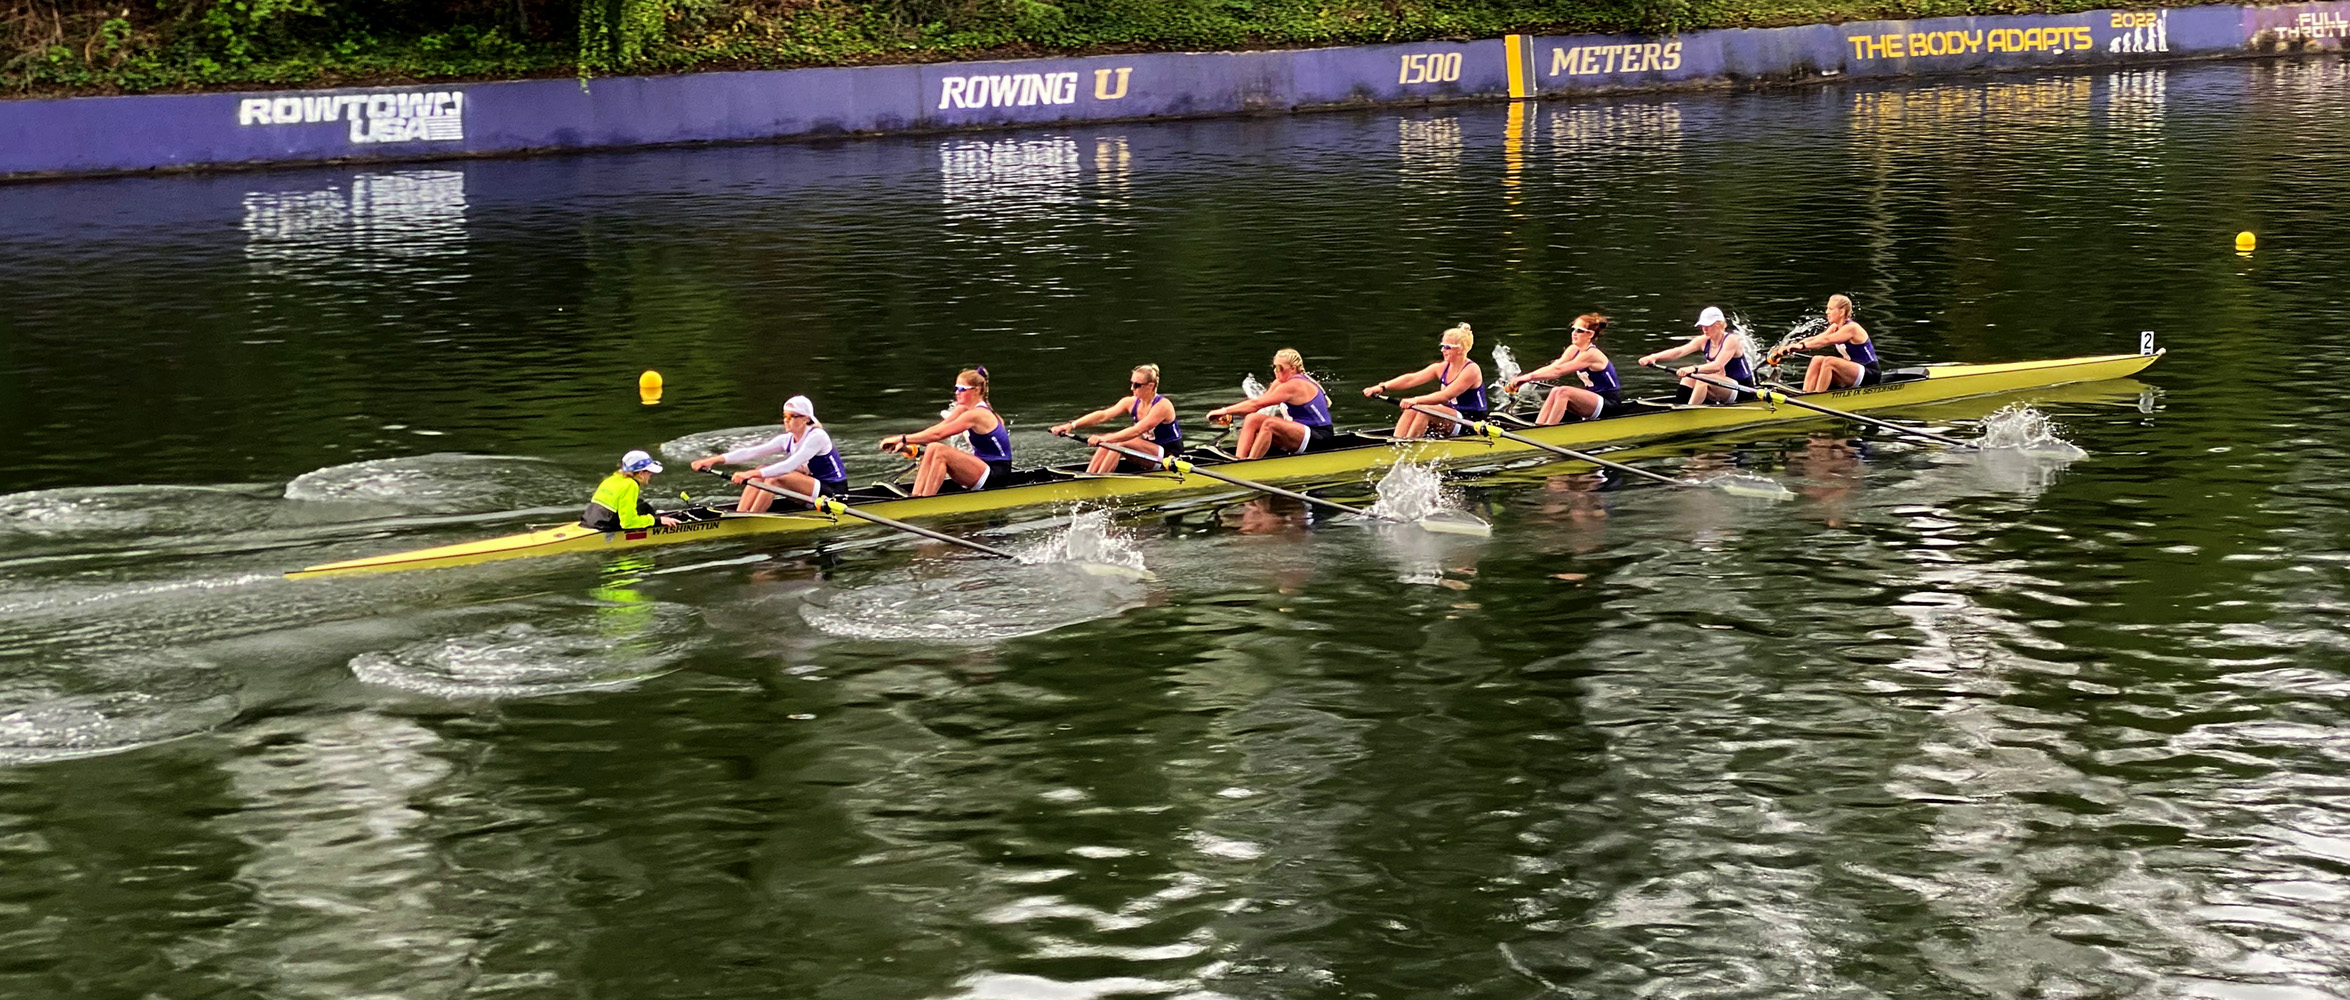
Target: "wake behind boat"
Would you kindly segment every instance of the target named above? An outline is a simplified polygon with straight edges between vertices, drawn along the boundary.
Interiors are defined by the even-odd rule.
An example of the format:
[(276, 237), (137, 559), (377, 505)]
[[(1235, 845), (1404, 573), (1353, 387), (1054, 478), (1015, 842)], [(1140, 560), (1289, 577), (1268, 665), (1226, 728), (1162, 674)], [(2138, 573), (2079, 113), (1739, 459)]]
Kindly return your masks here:
[[(841, 526), (840, 516), (814, 510), (739, 514), (730, 503), (667, 512), (677, 523), (608, 531), (573, 525), (431, 548), (316, 565), (285, 574), (293, 579), (451, 567), (525, 557), (626, 549), (742, 536), (821, 531)], [(916, 497), (897, 484), (881, 483), (852, 489), (838, 501), (898, 521), (953, 516), (1037, 506), (1088, 504), (1146, 505), (1182, 494), (1231, 490), (1223, 480), (1171, 471), (1094, 474), (1078, 464), (1015, 471), (983, 490)], [(2162, 356), (2148, 338), (2138, 353), (1990, 364), (1938, 364), (1888, 371), (1877, 384), (1807, 394), (1785, 393), (1841, 411), (1876, 410), (2137, 375)], [(1335, 434), (1325, 446), (1301, 454), (1244, 461), (1208, 446), (1195, 446), (1187, 454), (1193, 467), (1212, 467), (1230, 477), (1277, 484), (1350, 480), (1409, 460), (1458, 468), (1540, 455), (1536, 445), (1491, 435), (1399, 440), (1379, 431)], [(1538, 427), (1496, 415), (1494, 422), (1535, 443), (1584, 449), (1765, 424), (1829, 419), (1809, 409), (1759, 400), (1730, 405), (1678, 406), (1667, 397), (1627, 401), (1619, 413), (1584, 421)]]

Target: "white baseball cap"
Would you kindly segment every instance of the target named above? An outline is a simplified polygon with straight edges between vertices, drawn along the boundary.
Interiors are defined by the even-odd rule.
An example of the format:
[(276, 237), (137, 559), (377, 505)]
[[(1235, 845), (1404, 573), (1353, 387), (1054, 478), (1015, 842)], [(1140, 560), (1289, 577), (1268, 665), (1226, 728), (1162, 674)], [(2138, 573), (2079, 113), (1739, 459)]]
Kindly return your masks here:
[(1695, 325), (1701, 327), (1709, 326), (1718, 323), (1726, 322), (1724, 314), (1720, 308), (1713, 306), (1708, 306), (1701, 313)]
[(663, 467), (646, 452), (642, 450), (633, 450), (626, 453), (621, 459), (621, 471), (630, 473), (648, 471), (657, 474), (663, 472)]
[(782, 412), (787, 415), (799, 415), (814, 420), (816, 416), (812, 401), (802, 394), (791, 397), (783, 404)]

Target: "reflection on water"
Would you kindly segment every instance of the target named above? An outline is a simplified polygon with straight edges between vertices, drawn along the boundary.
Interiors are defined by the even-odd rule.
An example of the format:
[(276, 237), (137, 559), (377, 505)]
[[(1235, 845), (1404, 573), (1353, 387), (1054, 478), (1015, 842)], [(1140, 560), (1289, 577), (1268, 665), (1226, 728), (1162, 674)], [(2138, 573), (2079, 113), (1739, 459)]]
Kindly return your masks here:
[(434, 259), (465, 253), (467, 242), (465, 172), (450, 170), (405, 170), (387, 174), (358, 173), (346, 183), (313, 190), (251, 192), (243, 200), (246, 253), (256, 275), (275, 277), (327, 277), (335, 269), (361, 264), (381, 275), (428, 283), (447, 278), (446, 265)]
[[(2328, 331), (2343, 329), (2338, 58), (2287, 61), (1754, 94), (1697, 94), (496, 161), (404, 171), (327, 169), (0, 187), (0, 281), (0, 428), (12, 443), (0, 528), (0, 990), (8, 996), (992, 997), (1109, 996), (2334, 997), (2350, 972), (2342, 790), (2350, 478)], [(1285, 345), (1325, 372), (1341, 424), (1393, 420), (1351, 389), (1429, 360), (1429, 332), (1458, 319), (1545, 360), (1575, 314), (1605, 311), (1618, 363), (1686, 335), (1697, 308), (1718, 303), (1772, 339), (1846, 291), (1894, 363), (2116, 353), (2153, 328), (2174, 353), (2145, 376), (1895, 413), (1938, 430), (2039, 446), (1966, 452), (1823, 419), (1610, 452), (1678, 478), (1766, 477), (1796, 494), (1776, 505), (1553, 464), (1320, 486), (1335, 501), (1469, 509), (1493, 524), (1486, 540), (1358, 522), (1271, 497), (1203, 495), (1159, 513), (953, 517), (937, 528), (1053, 558), (1014, 566), (872, 530), (762, 536), (372, 578), (286, 582), (288, 567), (566, 523), (622, 449), (655, 446), (674, 462), (761, 436), (782, 397), (814, 397), (861, 479), (901, 468), (871, 442), (933, 420), (955, 371), (982, 363), (1023, 462), (1082, 454), (1043, 429), (1099, 405), (1128, 365), (1151, 360), (1192, 420)], [(1063, 561), (1142, 562), (1155, 581), (1070, 573)], [(732, 493), (672, 465), (651, 493)], [(657, 366), (670, 386), (659, 408), (637, 403), (636, 373)], [(1625, 368), (1631, 393), (1669, 392), (1669, 379)]]

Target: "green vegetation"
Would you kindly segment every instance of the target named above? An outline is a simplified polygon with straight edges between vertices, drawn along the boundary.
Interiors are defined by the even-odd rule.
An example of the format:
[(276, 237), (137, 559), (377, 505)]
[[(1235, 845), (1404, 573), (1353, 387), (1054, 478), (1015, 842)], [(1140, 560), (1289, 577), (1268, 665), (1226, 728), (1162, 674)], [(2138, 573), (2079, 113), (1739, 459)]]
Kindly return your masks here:
[(874, 0), (82, 0), (13, 0), (0, 15), (0, 94), (19, 96), (269, 86), (312, 87), (363, 83), (810, 66), (1092, 52), (1298, 46), (1487, 37), (1513, 31), (1640, 32), (1979, 13), (2064, 12), (2117, 5), (2093, 0)]

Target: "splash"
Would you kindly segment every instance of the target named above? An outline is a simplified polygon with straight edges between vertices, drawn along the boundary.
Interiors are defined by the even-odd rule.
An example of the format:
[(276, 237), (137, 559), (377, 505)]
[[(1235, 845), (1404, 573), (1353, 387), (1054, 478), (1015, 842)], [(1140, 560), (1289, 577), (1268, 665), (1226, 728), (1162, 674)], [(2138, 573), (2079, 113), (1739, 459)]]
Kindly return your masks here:
[(1826, 325), (1825, 316), (1808, 316), (1793, 323), (1786, 332), (1769, 350), (1774, 352), (1791, 349), (1796, 341), (1822, 331)]
[(1396, 463), (1376, 485), (1378, 500), (1368, 509), (1372, 516), (1400, 521), (1414, 521), (1452, 506), (1447, 500), (1444, 482), (1433, 465), (1405, 461)]
[(1147, 572), (1140, 548), (1129, 534), (1116, 528), (1107, 509), (1073, 511), (1066, 526), (1059, 532), (1016, 553), (1022, 565), (1091, 565), (1115, 567), (1139, 574)]
[(232, 531), (266, 524), (275, 504), (246, 489), (231, 487), (137, 485), (63, 488), (0, 495), (0, 532), (48, 536), (67, 536), (96, 533)]
[(1522, 374), (1523, 370), (1510, 349), (1505, 345), (1496, 345), (1492, 352), (1496, 376), (1487, 384), (1492, 408), (1504, 411), (1516, 408), (1527, 400), (1533, 391), (1531, 386), (1514, 395), (1503, 387)]
[(76, 672), (75, 687), (96, 682), (108, 689), (69, 691), (38, 682), (0, 696), (0, 765), (37, 763), (119, 753), (214, 730), (232, 721), (240, 711), (234, 681), (214, 664), (184, 654), (161, 653), (116, 663), (92, 664)]
[(691, 644), (667, 638), (690, 612), (671, 604), (643, 603), (598, 608), (591, 619), (544, 627), (518, 622), (480, 633), (425, 641), (389, 652), (367, 652), (350, 660), (350, 670), (362, 682), (447, 698), (521, 698), (620, 688), (671, 672)]
[[(1246, 375), (1240, 387), (1245, 398), (1254, 399), (1264, 394), (1269, 388), (1252, 373)], [(1269, 412), (1273, 418), (1287, 418), (1287, 404), (1275, 404), (1260, 412)]]
[(957, 644), (986, 643), (1042, 633), (1119, 613), (1142, 603), (1146, 590), (1137, 579), (1114, 577), (1108, 579), (1071, 572), (1065, 564), (1032, 565), (968, 562), (957, 563), (957, 573), (947, 577), (868, 586), (811, 599), (799, 607), (800, 616), (819, 631), (841, 638)]
[(2047, 415), (2023, 404), (2011, 404), (1983, 418), (1980, 445), (1985, 450), (2012, 450), (2035, 455), (2069, 460), (2084, 457), (2087, 452), (2060, 436), (2057, 427)]
[(1729, 325), (1729, 332), (1738, 336), (1750, 370), (1759, 371), (1763, 369), (1765, 357), (1764, 349), (1757, 341), (1750, 323), (1742, 314), (1732, 313), (1728, 315)]
[(1119, 613), (1142, 602), (1148, 577), (1139, 548), (1130, 536), (1115, 528), (1106, 509), (1073, 512), (1066, 528), (1018, 552), (1018, 563), (957, 560), (947, 576), (858, 588), (804, 604), (799, 613), (809, 624), (826, 633), (847, 638), (958, 643), (986, 642), (1036, 634)]
[(283, 491), (286, 500), (327, 503), (369, 503), (446, 512), (488, 512), (573, 502), (588, 487), (537, 458), (454, 453), (437, 453), (369, 460), (324, 468), (295, 477)]

